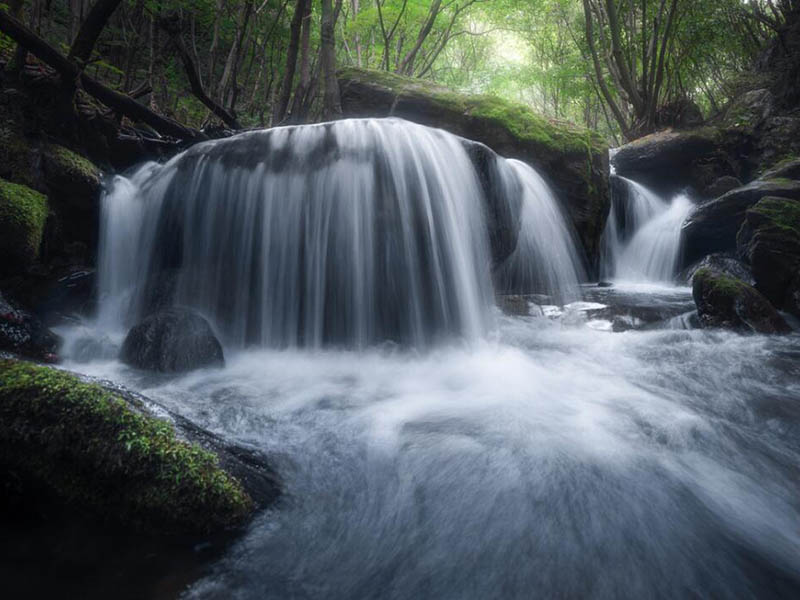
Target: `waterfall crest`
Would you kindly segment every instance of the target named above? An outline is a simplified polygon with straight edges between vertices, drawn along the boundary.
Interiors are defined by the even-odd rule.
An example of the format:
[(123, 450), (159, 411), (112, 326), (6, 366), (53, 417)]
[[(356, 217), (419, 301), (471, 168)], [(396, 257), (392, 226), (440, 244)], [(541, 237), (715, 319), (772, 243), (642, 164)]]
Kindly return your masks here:
[[(128, 178), (118, 176), (103, 200), (100, 254), (101, 322), (121, 329), (161, 305), (186, 305), (209, 317), (227, 345), (280, 347), (338, 345), (361, 347), (387, 340), (421, 347), (445, 336), (480, 337), (490, 324), (493, 298), (492, 259), (487, 226), (487, 203), (499, 202), (519, 220), (515, 254), (535, 263), (543, 293), (559, 292), (578, 282), (576, 271), (561, 275), (561, 265), (577, 256), (568, 228), (552, 195), (532, 168), (513, 161), (495, 160), (507, 192), (499, 198), (488, 198), (483, 179), (471, 161), (462, 139), (442, 131), (394, 119), (368, 119), (255, 131), (197, 145), (163, 165), (148, 164)], [(531, 196), (531, 180), (541, 191)]]
[(604, 237), (604, 253), (601, 273), (603, 277), (633, 282), (671, 282), (675, 276), (681, 249), (681, 226), (695, 206), (688, 197), (682, 194), (676, 196), (670, 201), (666, 201), (635, 181), (619, 176), (612, 176), (612, 202)]

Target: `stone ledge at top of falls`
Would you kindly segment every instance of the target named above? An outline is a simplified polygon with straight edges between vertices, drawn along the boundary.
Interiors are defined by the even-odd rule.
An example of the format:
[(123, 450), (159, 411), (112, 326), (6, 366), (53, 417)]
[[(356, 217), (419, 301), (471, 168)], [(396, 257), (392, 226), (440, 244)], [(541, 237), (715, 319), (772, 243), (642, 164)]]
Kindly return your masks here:
[(491, 96), (462, 94), (428, 81), (405, 77), (381, 71), (351, 68), (338, 71), (343, 111), (347, 117), (380, 117), (395, 116), (425, 125), (441, 128), (462, 137), (482, 143), (504, 157), (519, 159), (537, 168), (552, 186), (565, 205), (586, 252), (591, 259), (598, 256), (601, 237), (610, 205), (608, 186), (608, 146), (596, 133), (569, 125), (550, 121), (532, 111), (529, 107)]

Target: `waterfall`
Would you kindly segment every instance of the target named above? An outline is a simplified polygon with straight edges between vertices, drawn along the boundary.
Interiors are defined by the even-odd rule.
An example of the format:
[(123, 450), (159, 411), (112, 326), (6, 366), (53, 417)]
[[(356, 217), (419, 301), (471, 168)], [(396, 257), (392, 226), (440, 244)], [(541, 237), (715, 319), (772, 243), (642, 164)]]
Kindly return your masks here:
[[(499, 288), (529, 293), (545, 290), (560, 304), (577, 299), (579, 282), (586, 278), (582, 263), (577, 253), (573, 232), (569, 228), (554, 194), (541, 176), (527, 164), (516, 160), (507, 160), (505, 169), (500, 170), (508, 194), (515, 186), (519, 186), (522, 200), (520, 217), (521, 225), (516, 249), (498, 271), (497, 278)], [(547, 256), (547, 261), (539, 258)]]
[(693, 209), (693, 204), (689, 198), (682, 194), (676, 196), (668, 203), (640, 184), (624, 177), (612, 176), (612, 204), (604, 236), (604, 254), (601, 272), (604, 277), (627, 281), (644, 282), (671, 282), (675, 276), (681, 249), (681, 226)]
[[(196, 145), (165, 164), (147, 164), (129, 177), (117, 177), (103, 199), (100, 252), (101, 324), (122, 330), (149, 312), (165, 305), (187, 305), (209, 318), (227, 345), (280, 347), (338, 345), (360, 347), (388, 340), (422, 347), (444, 336), (479, 337), (491, 322), (493, 250), (491, 223), (506, 233), (515, 248), (502, 267), (505, 279), (540, 286), (539, 292), (563, 295), (578, 281), (576, 250), (555, 198), (533, 168), (492, 155), (493, 179), (501, 181), (499, 198), (487, 191), (486, 177), (471, 161), (466, 141), (442, 131), (394, 119), (362, 119), (249, 132)], [(496, 224), (498, 214), (516, 215), (516, 227)]]

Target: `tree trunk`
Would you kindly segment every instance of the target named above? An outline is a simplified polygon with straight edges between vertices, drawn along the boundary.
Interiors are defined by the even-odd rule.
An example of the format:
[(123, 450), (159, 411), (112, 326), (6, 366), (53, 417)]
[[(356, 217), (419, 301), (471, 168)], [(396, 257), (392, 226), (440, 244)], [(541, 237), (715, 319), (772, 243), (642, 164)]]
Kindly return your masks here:
[(75, 60), (85, 64), (91, 56), (93, 50), (98, 39), (105, 27), (109, 19), (122, 1), (123, 0), (97, 0), (97, 2), (93, 5), (81, 27), (73, 43), (68, 56), (69, 60)]
[(281, 123), (285, 117), (291, 95), (298, 54), (302, 21), (305, 10), (306, 2), (310, 2), (310, 0), (297, 0), (294, 13), (290, 27), (290, 40), (287, 52), (286, 66), (279, 96), (278, 101), (273, 110), (273, 126)]
[(341, 6), (341, 0), (337, 0), (337, 6), (334, 12), (331, 0), (322, 0), (321, 35), (321, 63), (324, 90), (323, 99), (323, 119), (330, 120), (341, 117), (342, 113), (339, 88), (336, 76), (335, 21)]

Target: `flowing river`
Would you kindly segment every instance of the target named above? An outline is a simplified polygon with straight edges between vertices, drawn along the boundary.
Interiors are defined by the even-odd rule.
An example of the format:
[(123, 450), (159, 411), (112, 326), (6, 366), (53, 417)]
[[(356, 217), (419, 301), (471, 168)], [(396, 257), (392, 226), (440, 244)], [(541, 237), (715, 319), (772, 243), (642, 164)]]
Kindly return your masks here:
[[(506, 316), (493, 306), (489, 240), (482, 226), (482, 186), (454, 137), (401, 122), (363, 121), (322, 129), (287, 130), (237, 146), (251, 152), (267, 147), (278, 162), (300, 149), (324, 170), (303, 179), (272, 164), (240, 168), (243, 159), (224, 150), (227, 140), (165, 166), (150, 166), (114, 187), (105, 216), (104, 309), (95, 326), (114, 344), (144, 300), (141, 295), (156, 255), (181, 258), (159, 268), (178, 268), (177, 301), (204, 312), (226, 345), (226, 367), (168, 376), (144, 373), (112, 359), (72, 360), (66, 368), (124, 384), (242, 446), (258, 448), (270, 457), (286, 491), (278, 504), (258, 515), (243, 534), (182, 593), (187, 599), (388, 598), (800, 598), (800, 335), (770, 337), (691, 328), (691, 290), (663, 282), (678, 250), (672, 235), (690, 208), (685, 198), (650, 210), (624, 247), (644, 246), (649, 223), (660, 254), (626, 262), (621, 241), (616, 265), (625, 273), (637, 273), (640, 283), (603, 288), (575, 284), (583, 275), (569, 233), (545, 183), (530, 167), (498, 159), (499, 179), (510, 198), (522, 198), (518, 247), (496, 271), (496, 279), (547, 292), (553, 306), (531, 306), (531, 316)], [(338, 139), (338, 160), (322, 162), (312, 152), (330, 142)], [(179, 236), (158, 233), (178, 213), (187, 225)], [(229, 205), (209, 204), (216, 195), (228, 195)]]

